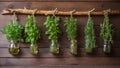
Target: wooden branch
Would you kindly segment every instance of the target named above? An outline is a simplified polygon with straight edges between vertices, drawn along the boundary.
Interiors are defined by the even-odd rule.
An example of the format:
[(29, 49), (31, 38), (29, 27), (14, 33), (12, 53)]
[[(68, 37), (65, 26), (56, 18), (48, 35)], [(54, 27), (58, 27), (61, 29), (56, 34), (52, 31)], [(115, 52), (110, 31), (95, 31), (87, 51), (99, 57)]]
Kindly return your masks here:
[[(2, 14), (4, 15), (9, 14), (13, 14), (14, 10), (17, 14), (31, 14), (35, 11), (34, 10), (26, 9), (7, 9), (3, 10)], [(51, 15), (55, 12), (53, 11), (49, 10), (51, 11), (43, 10), (37, 10), (35, 14), (42, 15)], [(58, 11), (54, 14), (57, 15), (70, 15), (70, 11)], [(88, 11), (78, 11), (74, 12), (73, 16), (74, 15), (88, 15)], [(90, 15), (102, 15), (105, 13), (102, 11), (96, 11), (98, 12), (95, 11), (90, 13), (92, 14)], [(110, 13), (112, 15), (116, 14), (120, 14), (120, 11), (118, 10), (111, 10)]]

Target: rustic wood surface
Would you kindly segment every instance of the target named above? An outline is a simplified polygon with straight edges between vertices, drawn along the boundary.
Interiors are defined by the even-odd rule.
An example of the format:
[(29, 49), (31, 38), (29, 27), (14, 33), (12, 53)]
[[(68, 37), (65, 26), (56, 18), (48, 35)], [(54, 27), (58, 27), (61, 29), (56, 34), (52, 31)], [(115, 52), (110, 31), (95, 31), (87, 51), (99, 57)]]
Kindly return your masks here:
[[(87, 11), (93, 9), (91, 8), (96, 8), (96, 11), (100, 11), (108, 9), (116, 10), (120, 10), (120, 4), (119, 0), (16, 0), (18, 1), (12, 0), (0, 0), (0, 68), (80, 68), (78, 67), (85, 68), (120, 68), (120, 26), (119, 22), (120, 18), (120, 15), (114, 15), (110, 16), (110, 20), (113, 25), (114, 30), (113, 40), (114, 38), (114, 43), (112, 47), (112, 51), (111, 54), (107, 55), (103, 53), (102, 48), (103, 44), (103, 40), (100, 37), (99, 32), (100, 34), (100, 29), (99, 24), (103, 22), (103, 16), (92, 16), (93, 20), (94, 20), (96, 37), (96, 44), (98, 47), (94, 50), (93, 54), (86, 54), (84, 50), (84, 27), (86, 24), (87, 20), (87, 16), (73, 16), (78, 19), (77, 22), (78, 28), (77, 35), (78, 47), (78, 55), (76, 56), (71, 55), (69, 51), (69, 48), (70, 42), (67, 38), (67, 35), (65, 31), (64, 22), (65, 17), (70, 17), (68, 16), (61, 16), (60, 27), (62, 29), (62, 33), (59, 37), (59, 42), (61, 50), (59, 55), (52, 55), (49, 51), (49, 47), (51, 42), (47, 39), (47, 37), (44, 32), (46, 30), (43, 24), (45, 22), (46, 16), (44, 15), (36, 15), (37, 24), (42, 31), (42, 37), (38, 42), (39, 50), (39, 54), (36, 56), (31, 55), (29, 51), (29, 43), (21, 43), (17, 44), (21, 47), (21, 54), (20, 54), (17, 56), (12, 56), (8, 51), (9, 42), (7, 40), (4, 34), (2, 34), (1, 29), (3, 26), (7, 25), (10, 20), (12, 15), (3, 15), (1, 14), (3, 9), (12, 8), (10, 9), (23, 8), (25, 7), (29, 9), (34, 9), (36, 8), (42, 10), (52, 10), (56, 8), (58, 8), (58, 10), (65, 11), (70, 11), (74, 9), (75, 9), (78, 11)], [(24, 25), (26, 20), (27, 15), (18, 15), (19, 21), (22, 25)]]

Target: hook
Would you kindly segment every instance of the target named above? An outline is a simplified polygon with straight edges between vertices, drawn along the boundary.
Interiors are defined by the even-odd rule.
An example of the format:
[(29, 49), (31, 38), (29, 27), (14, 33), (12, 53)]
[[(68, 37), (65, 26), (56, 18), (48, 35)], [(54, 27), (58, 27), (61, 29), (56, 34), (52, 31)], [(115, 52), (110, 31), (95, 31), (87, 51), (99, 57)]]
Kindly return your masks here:
[(92, 10), (88, 11), (88, 14), (90, 17), (90, 13), (94, 11), (95, 9), (94, 7)]
[(34, 9), (32, 13), (34, 15), (37, 11), (37, 9)]
[(76, 10), (75, 9), (71, 11), (70, 12), (71, 19), (73, 16), (73, 12), (74, 14)]
[(27, 9), (24, 5), (24, 10), (28, 10)]
[(57, 17), (55, 15), (55, 13), (59, 11), (58, 10), (56, 7), (54, 11), (53, 9), (53, 17)]
[(13, 12), (13, 22), (14, 24), (17, 20), (16, 11), (15, 10), (11, 11)]
[(107, 13), (108, 13), (112, 10), (110, 9), (106, 10), (104, 10), (104, 14)]

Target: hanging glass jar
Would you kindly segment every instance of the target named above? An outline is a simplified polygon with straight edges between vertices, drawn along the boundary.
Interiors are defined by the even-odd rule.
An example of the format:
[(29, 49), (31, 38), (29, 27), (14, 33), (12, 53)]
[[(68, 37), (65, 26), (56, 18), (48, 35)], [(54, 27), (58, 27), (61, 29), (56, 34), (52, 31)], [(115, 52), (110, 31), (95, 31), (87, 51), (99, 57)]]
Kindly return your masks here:
[(103, 51), (106, 53), (110, 53), (111, 51), (111, 47), (110, 43), (106, 42), (104, 42)]
[(111, 10), (105, 10), (104, 13), (104, 20), (102, 24), (100, 24), (100, 29), (101, 27), (100, 34), (100, 35), (104, 42), (103, 49), (104, 52), (106, 53), (110, 53), (111, 51), (111, 44), (113, 43), (112, 34), (113, 32), (112, 25), (109, 20), (109, 15), (108, 15), (110, 11)]
[(35, 17), (35, 15), (34, 15), (37, 10), (38, 9), (34, 10), (33, 14), (32, 15), (28, 15), (27, 20), (25, 26), (26, 42), (32, 43), (30, 45), (30, 53), (34, 55), (37, 55), (39, 51), (38, 48), (37, 44), (36, 43), (38, 39), (40, 39), (41, 32), (40, 31), (36, 23), (37, 23)]
[(12, 21), (9, 22), (8, 25), (2, 28), (2, 32), (6, 35), (7, 39), (10, 43), (9, 47), (8, 50), (9, 48), (9, 53), (13, 55), (18, 55), (20, 53), (20, 49), (18, 45), (17, 46), (17, 42), (23, 42), (23, 40), (24, 42), (22, 33), (23, 31), (23, 26), (17, 21), (17, 17), (14, 11), (13, 14), (14, 12)]
[(85, 51), (88, 53), (92, 53), (94, 48), (96, 48), (95, 42), (96, 44), (95, 34), (94, 27), (94, 23), (91, 16), (91, 12), (95, 10), (96, 9), (92, 9), (92, 10), (88, 12), (88, 20), (84, 30), (85, 34)]
[(59, 45), (57, 40), (51, 40), (50, 52), (54, 54), (59, 54)]
[(20, 49), (18, 45), (17, 47), (17, 43), (15, 43), (12, 39), (10, 42), (9, 49), (9, 53), (13, 55), (18, 55), (20, 53)]
[(70, 51), (73, 55), (77, 55), (77, 41), (75, 40), (71, 40)]
[(31, 42), (30, 49), (30, 53), (34, 55), (37, 55), (39, 50), (38, 51), (38, 46), (36, 44), (32, 43)]

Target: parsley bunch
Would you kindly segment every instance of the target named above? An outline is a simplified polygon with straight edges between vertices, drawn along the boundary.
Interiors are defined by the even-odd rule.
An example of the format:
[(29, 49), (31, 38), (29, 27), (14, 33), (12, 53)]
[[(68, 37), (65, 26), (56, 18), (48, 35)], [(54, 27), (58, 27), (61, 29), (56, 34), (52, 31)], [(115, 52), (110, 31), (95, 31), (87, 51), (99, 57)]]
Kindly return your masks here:
[(22, 25), (17, 22), (13, 23), (12, 21), (8, 23), (8, 25), (2, 28), (2, 32), (6, 35), (8, 41), (14, 41), (15, 43), (18, 42), (23, 42), (24, 41), (23, 38), (23, 34), (22, 36), (23, 32), (22, 34), (24, 28), (23, 27)]
[(85, 31), (84, 29), (85, 35), (85, 48), (86, 52), (91, 53), (93, 48), (97, 47), (95, 45), (96, 40), (95, 39), (94, 27), (93, 29), (94, 24), (92, 19), (90, 15), (89, 15), (87, 23), (85, 27)]
[(40, 38), (40, 31), (38, 27), (37, 26), (36, 21), (34, 15), (28, 15), (26, 24), (25, 25), (25, 30), (26, 38), (26, 42), (29, 42), (33, 44)]
[(77, 43), (76, 39), (77, 33), (77, 28), (76, 19), (72, 17), (70, 18), (66, 18), (65, 21), (66, 30), (69, 40), (71, 40), (70, 52), (75, 55), (77, 54)]

